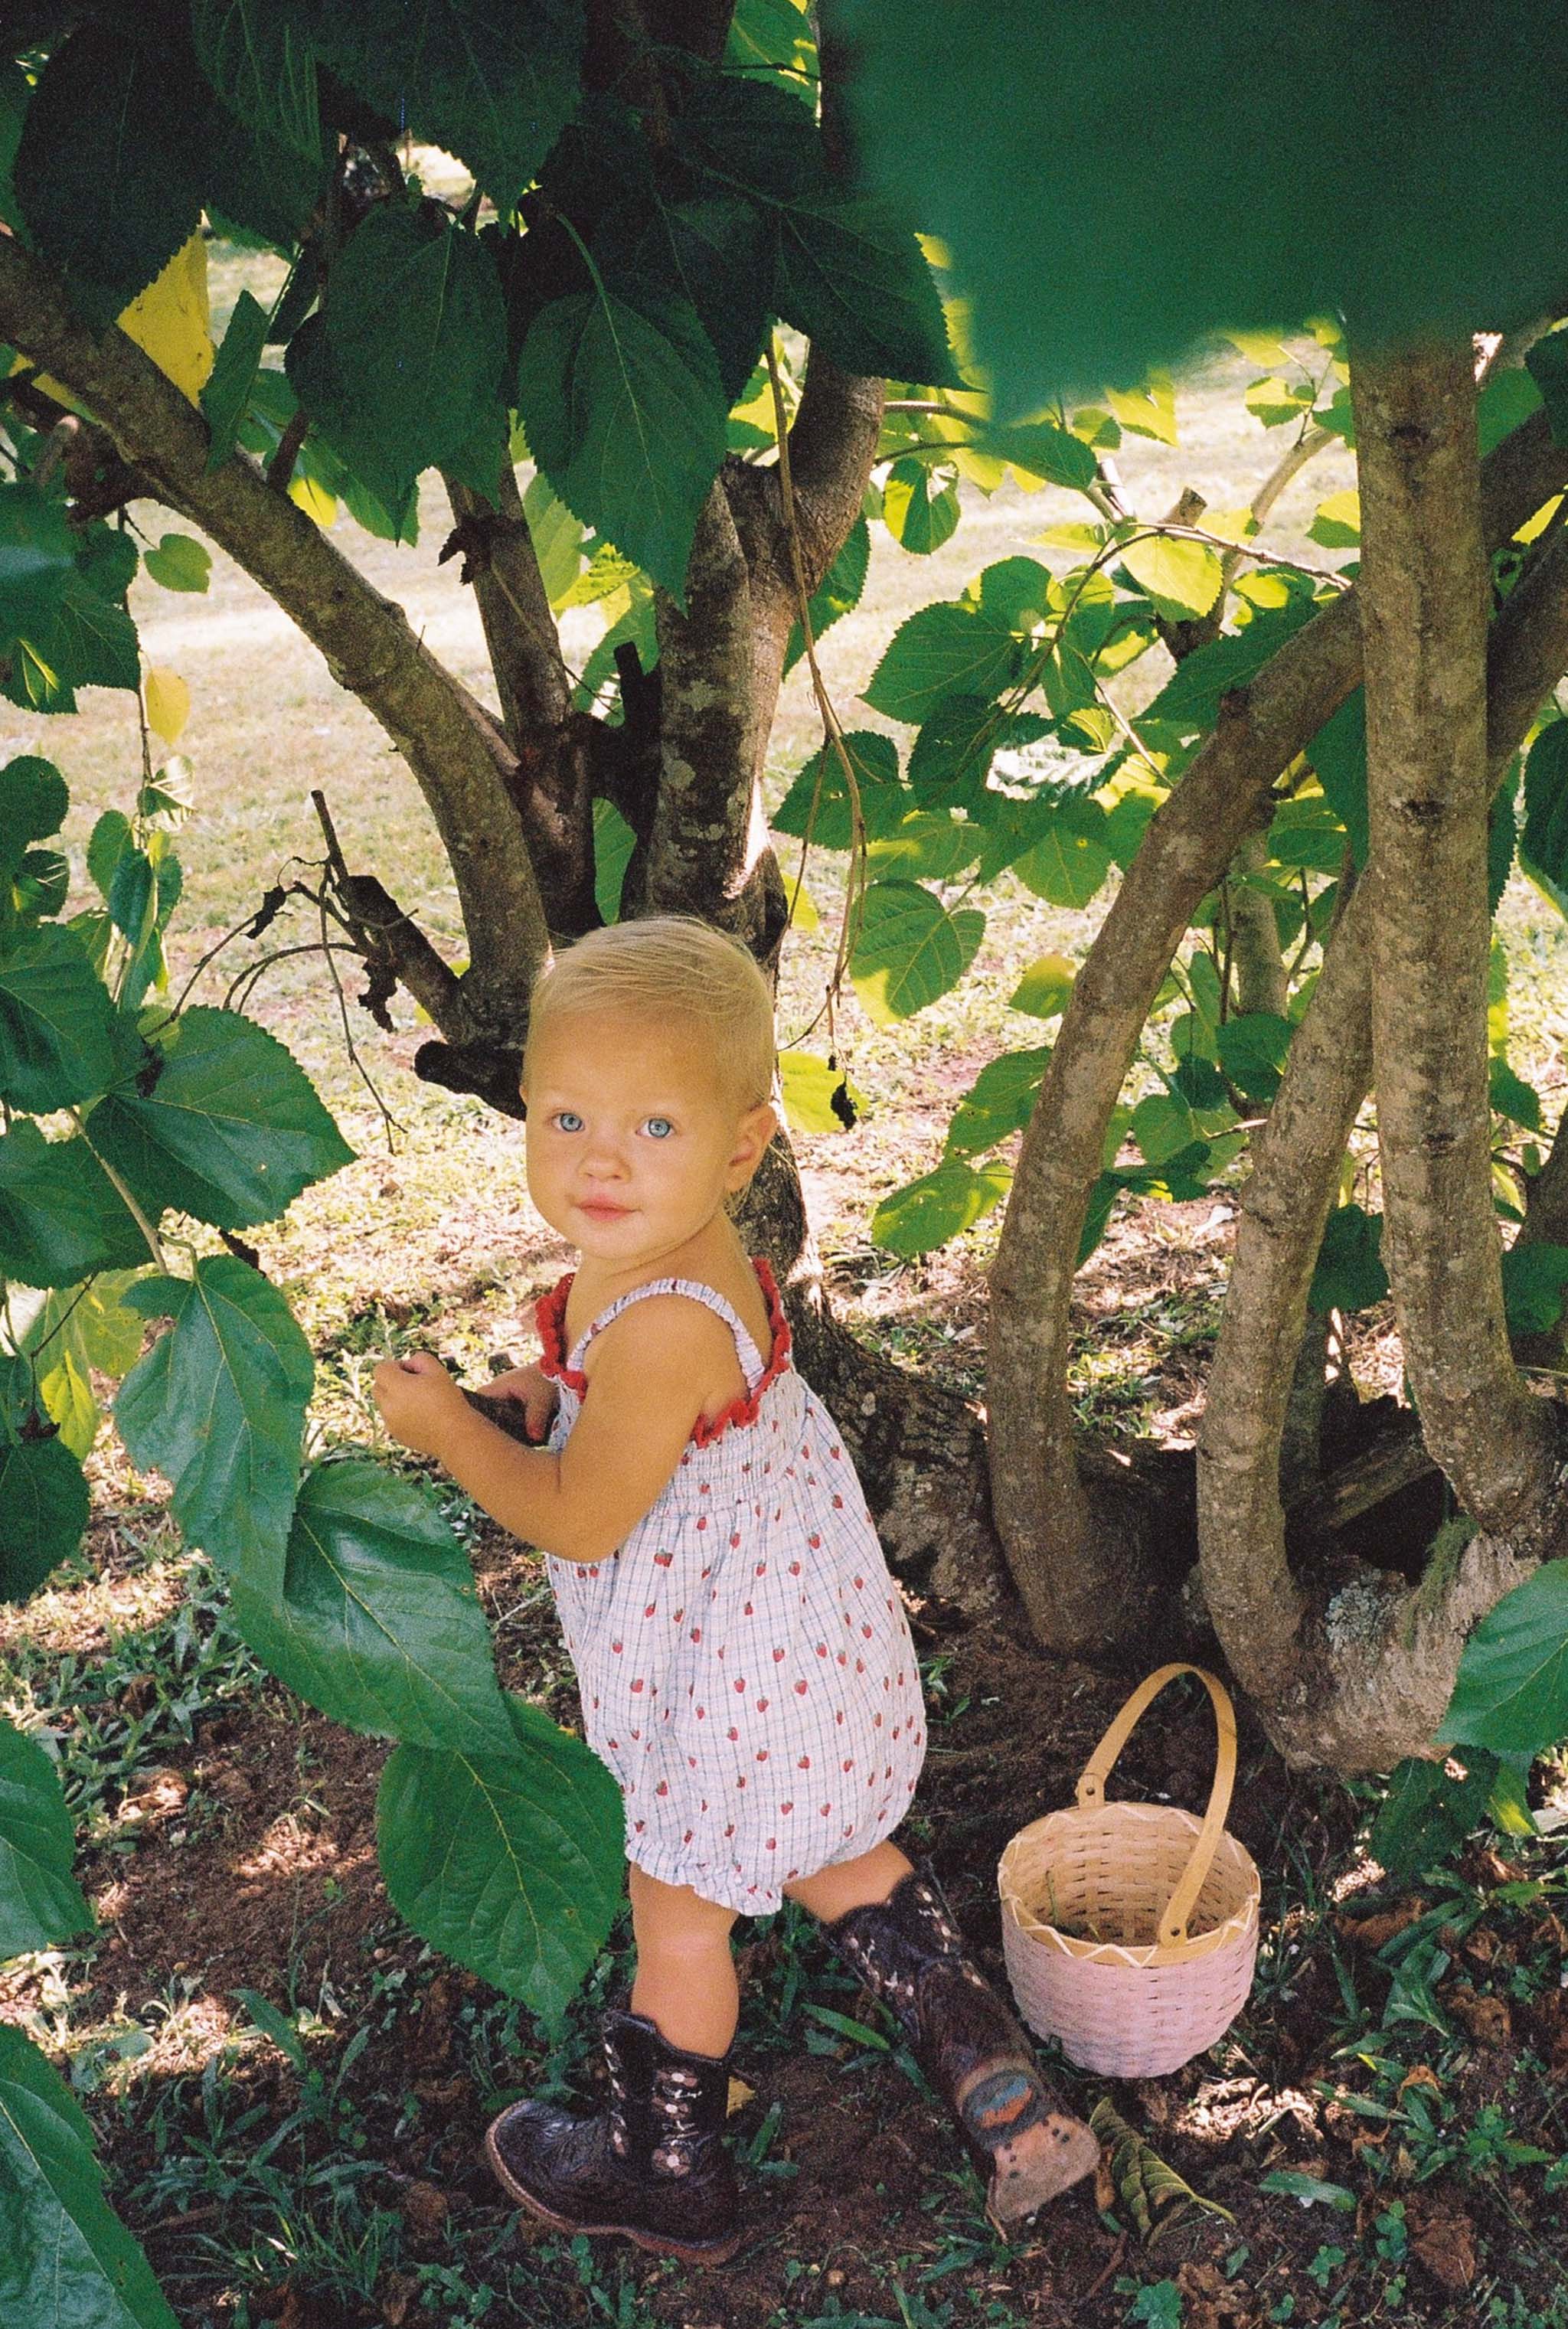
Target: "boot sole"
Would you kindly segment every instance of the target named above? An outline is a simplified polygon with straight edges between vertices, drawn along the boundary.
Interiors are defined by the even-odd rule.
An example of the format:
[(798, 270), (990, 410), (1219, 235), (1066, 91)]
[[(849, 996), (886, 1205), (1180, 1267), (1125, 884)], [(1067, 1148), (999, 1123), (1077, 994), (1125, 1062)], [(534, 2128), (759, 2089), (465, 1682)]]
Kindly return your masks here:
[(1004, 2230), (1025, 2220), (1097, 2169), (1100, 2154), (1100, 2144), (1089, 2126), (1081, 2121), (1054, 2113), (991, 2151), (992, 2177), (987, 2196), (987, 2211)]
[(717, 2240), (703, 2243), (682, 2242), (671, 2237), (655, 2234), (626, 2223), (582, 2221), (570, 2219), (546, 2206), (511, 2173), (502, 2157), (490, 2129), (485, 2137), (485, 2155), (490, 2169), (507, 2193), (521, 2206), (553, 2229), (570, 2233), (590, 2236), (614, 2235), (626, 2237), (644, 2251), (656, 2255), (669, 2255), (698, 2267), (717, 2266), (728, 2261), (740, 2247), (743, 2234), (740, 2231)]

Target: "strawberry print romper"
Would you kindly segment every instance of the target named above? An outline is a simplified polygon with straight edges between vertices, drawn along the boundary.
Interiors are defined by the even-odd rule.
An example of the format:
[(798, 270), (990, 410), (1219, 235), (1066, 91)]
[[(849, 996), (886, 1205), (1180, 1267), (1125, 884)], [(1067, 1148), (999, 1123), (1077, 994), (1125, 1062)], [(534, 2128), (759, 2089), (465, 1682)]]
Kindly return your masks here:
[(559, 1451), (571, 1433), (588, 1386), (580, 1364), (585, 1346), (633, 1301), (675, 1292), (704, 1304), (732, 1328), (749, 1392), (715, 1419), (699, 1421), (668, 1485), (612, 1557), (589, 1565), (545, 1557), (559, 1613), (581, 1692), (584, 1734), (624, 1792), (628, 1858), (652, 1876), (749, 1915), (779, 1909), (782, 1883), (867, 1852), (896, 1827), (908, 1811), (924, 1756), (926, 1730), (918, 1665), (906, 1617), (850, 1461), (827, 1409), (789, 1363), (790, 1334), (768, 1264), (752, 1263), (769, 1306), (774, 1342), (766, 1365), (732, 1305), (706, 1284), (673, 1278), (649, 1282), (611, 1303), (562, 1356), (568, 1275), (537, 1306), (544, 1373), (559, 1382), (559, 1405), (547, 1444)]

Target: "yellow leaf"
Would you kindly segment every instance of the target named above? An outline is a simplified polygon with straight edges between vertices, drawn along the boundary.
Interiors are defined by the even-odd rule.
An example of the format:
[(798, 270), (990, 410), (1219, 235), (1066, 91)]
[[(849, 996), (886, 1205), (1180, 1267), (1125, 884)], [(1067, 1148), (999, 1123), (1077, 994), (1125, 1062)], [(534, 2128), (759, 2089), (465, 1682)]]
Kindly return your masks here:
[(172, 746), (176, 742), (188, 720), (191, 701), (188, 684), (176, 672), (163, 668), (148, 669), (143, 684), (147, 722), (162, 740)]
[(792, 878), (786, 875), (786, 889), (789, 903), (791, 925), (805, 935), (815, 931), (820, 926), (820, 915), (814, 900), (803, 882), (797, 883)]
[(195, 404), (213, 366), (215, 351), (210, 335), (206, 250), (199, 231), (176, 252), (155, 280), (132, 301), (118, 319), (119, 326)]
[(313, 480), (297, 475), (290, 482), (288, 490), (290, 498), (324, 530), (331, 527), (338, 513), (337, 499)]
[(729, 2080), (726, 2116), (732, 2115), (745, 2107), (753, 2098), (755, 2090), (740, 2079), (732, 2076)]

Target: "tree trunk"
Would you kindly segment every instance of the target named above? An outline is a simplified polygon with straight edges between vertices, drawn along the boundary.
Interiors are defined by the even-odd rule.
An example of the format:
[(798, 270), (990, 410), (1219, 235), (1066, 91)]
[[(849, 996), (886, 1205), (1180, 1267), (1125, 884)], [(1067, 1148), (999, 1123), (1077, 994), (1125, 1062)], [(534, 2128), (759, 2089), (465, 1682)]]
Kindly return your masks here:
[[(1075, 1258), (1110, 1121), (1156, 993), (1199, 900), (1217, 883), (1245, 837), (1264, 823), (1272, 782), (1361, 680), (1359, 618), (1353, 590), (1289, 640), (1249, 687), (1225, 699), (1217, 728), (1157, 813), (1081, 971), (1024, 1143), (992, 1278), (993, 1326), (988, 1386), (993, 1504), (1012, 1572), (1037, 1634), (1047, 1645), (1079, 1655), (1131, 1651), (1145, 1642), (1160, 1594), (1160, 1531), (1115, 1535), (1100, 1530), (1082, 1479), (1066, 1389)], [(1497, 547), (1568, 478), (1568, 451), (1554, 446), (1543, 414), (1507, 437), (1484, 463), (1486, 541)]]
[[(1200, 1540), (1204, 1592), (1221, 1642), (1275, 1742), (1291, 1761), (1379, 1770), (1426, 1748), (1447, 1704), (1466, 1633), (1533, 1565), (1530, 1544), (1482, 1532), (1411, 1588), (1400, 1575), (1349, 1562), (1310, 1534), (1308, 1510), (1334, 1513), (1333, 1495), (1309, 1500), (1289, 1527), (1290, 1551), (1312, 1560), (1297, 1572), (1289, 1564), (1279, 1463), (1299, 1327), (1344, 1146), (1371, 1073), (1374, 961), (1384, 913), (1397, 925), (1384, 950), (1401, 1029), (1422, 1025), (1431, 1076), (1445, 1081), (1451, 1070), (1440, 1035), (1450, 1007), (1411, 966), (1411, 941), (1398, 929), (1410, 900), (1367, 877), (1344, 910), (1265, 1131), (1255, 1145), (1199, 1447)], [(1467, 457), (1468, 374), (1444, 459), (1426, 466), (1427, 429), (1416, 416), (1383, 407), (1366, 427), (1393, 433), (1390, 465), (1412, 464), (1420, 490), (1405, 494), (1375, 469), (1369, 508), (1395, 533), (1420, 514), (1431, 536), (1397, 562), (1404, 587), (1443, 574), (1387, 633), (1394, 655), (1437, 665), (1454, 697), (1404, 675), (1393, 758), (1379, 762), (1373, 787), (1394, 800), (1432, 797), (1415, 788), (1435, 770), (1440, 815), (1404, 818), (1422, 836), (1447, 814), (1457, 750), (1466, 753), (1470, 863), (1424, 870), (1425, 881), (1469, 883), (1469, 949), (1482, 956), (1479, 997), (1469, 962), (1468, 1043), (1485, 1069), (1485, 809), (1543, 698), (1568, 662), (1568, 557), (1554, 543), (1514, 589), (1487, 641), (1485, 721), (1478, 724), (1473, 674), (1481, 665), (1472, 608), (1454, 588), (1456, 567), (1439, 555)], [(1496, 1251), (1497, 1234), (1488, 1195), (1468, 1217), (1471, 1243)], [(1447, 915), (1450, 891), (1434, 886), (1417, 891), (1413, 916)], [(1387, 538), (1363, 583), (1383, 613)], [(1423, 1164), (1431, 1172), (1454, 1154), (1442, 1138), (1428, 1143)], [(1439, 1257), (1458, 1258), (1448, 1234), (1440, 1215)], [(1400, 759), (1414, 736), (1426, 747), (1414, 764)], [(1459, 560), (1463, 535), (1449, 533), (1448, 560)], [(1369, 653), (1369, 696), (1384, 665)], [(1369, 723), (1382, 740), (1388, 725), (1369, 706)], [(1390, 1476), (1391, 1489), (1411, 1475), (1403, 1461)], [(1478, 724), (1484, 778), (1474, 785)], [(1431, 1269), (1416, 1282), (1430, 1303)], [(1489, 1131), (1483, 1096), (1479, 1146)], [(1510, 1370), (1503, 1389), (1523, 1398)], [(1554, 1411), (1528, 1402), (1551, 1427)], [(1423, 1402), (1429, 1438), (1439, 1431)], [(1476, 1146), (1475, 1123), (1459, 1129)]]
[(1389, 1268), (1404, 1356), (1428, 1444), (1480, 1528), (1525, 1542), (1548, 1526), (1562, 1432), (1556, 1414), (1521, 1383), (1509, 1351), (1503, 1306), (1500, 1241), (1491, 1188), (1486, 1004), (1490, 932), (1487, 890), (1488, 761), (1487, 672), (1488, 569), (1483, 542), (1471, 349), (1463, 342), (1394, 355), (1363, 354), (1352, 366), (1364, 538), (1360, 585), (1367, 700), (1368, 802), (1373, 911), (1372, 1018)]
[[(1234, 1004), (1238, 1014), (1264, 1013), (1284, 1016), (1289, 987), (1273, 900), (1242, 879), (1232, 878), (1227, 886), (1234, 983)], [(1233, 876), (1259, 875), (1268, 863), (1267, 843), (1261, 834), (1250, 836), (1238, 850), (1233, 868)]]

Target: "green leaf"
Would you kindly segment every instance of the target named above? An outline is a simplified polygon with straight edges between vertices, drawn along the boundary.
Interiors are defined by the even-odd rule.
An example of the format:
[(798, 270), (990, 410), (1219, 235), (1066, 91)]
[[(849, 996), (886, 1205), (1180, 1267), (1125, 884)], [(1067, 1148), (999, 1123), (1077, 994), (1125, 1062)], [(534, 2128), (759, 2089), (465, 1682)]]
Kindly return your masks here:
[(142, 2252), (103, 2200), (101, 2171), (93, 2155), (90, 2125), (65, 2085), (19, 2028), (0, 2023), (0, 2315), (8, 2329), (179, 2329)]
[(1312, 523), (1308, 530), (1309, 538), (1323, 546), (1330, 548), (1357, 547), (1360, 541), (1360, 514), (1358, 491), (1353, 487), (1330, 495), (1318, 504)]
[(1254, 616), (1242, 629), (1185, 655), (1172, 677), (1139, 716), (1140, 731), (1153, 725), (1166, 725), (1181, 738), (1204, 733), (1215, 723), (1223, 696), (1249, 684), (1295, 630), (1318, 611), (1309, 597), (1303, 597), (1277, 610)]
[(473, 1756), (507, 1755), (513, 1741), (505, 1704), (495, 1679), (489, 1632), (468, 1559), (430, 1489), (365, 1461), (341, 1461), (320, 1466), (306, 1477), (295, 1506), (281, 1576), (241, 1574), (232, 1586), (231, 1615), (241, 1635), (266, 1667), (310, 1704), (355, 1731)]
[(600, 797), (593, 803), (593, 836), (596, 905), (603, 921), (612, 923), (619, 919), (626, 872), (637, 844), (635, 833), (611, 802)]
[(14, 875), (31, 844), (56, 834), (64, 821), (70, 798), (63, 779), (52, 764), (40, 758), (26, 756), (12, 759), (0, 771), (0, 867)]
[(47, 497), (30, 483), (0, 484), (0, 637), (32, 636), (49, 628), (59, 611), (68, 582), (75, 572), (77, 544), (67, 523), (64, 498)]
[[(829, 627), (859, 604), (868, 570), (870, 550), (869, 527), (864, 515), (856, 519), (818, 589), (807, 604), (814, 641), (819, 641)], [(786, 677), (804, 653), (804, 643), (798, 621), (791, 628), (784, 666)]]
[[(965, 14), (960, 39), (947, 11), (912, 11), (892, 0), (857, 0), (840, 13), (855, 66), (847, 86), (857, 161), (871, 182), (917, 207), (972, 306), (972, 338), (1004, 413), (1034, 409), (1047, 397), (1138, 380), (1216, 331), (1270, 329), (1296, 317), (1344, 314), (1374, 345), (1461, 335), (1492, 319), (1549, 314), (1562, 256), (1551, 204), (1537, 198), (1568, 160), (1554, 76), (1565, 55), (1562, 28), (1554, 15), (1543, 47), (1507, 9), (1427, 12), (1420, 21), (1420, 71), (1412, 71), (1410, 18), (1401, 10), (1284, 11), (1223, 5), (1192, 15), (1145, 0), (1117, 12), (1113, 42), (1095, 9), (1053, 16), (1044, 39), (1037, 11), (1009, 5)], [(1216, 217), (1202, 197), (1220, 167), (1244, 195)], [(1516, 156), (1532, 155), (1531, 184), (1521, 184)]]
[(1053, 804), (1044, 830), (1023, 853), (1011, 860), (1013, 871), (1035, 894), (1062, 908), (1082, 908), (1095, 897), (1109, 872), (1112, 859), (1105, 837), (1106, 815), (1096, 800), (1080, 797)]
[(641, 283), (618, 291), (602, 287), (551, 302), (533, 320), (523, 344), (516, 398), (531, 449), (560, 499), (647, 571), (684, 608), (686, 564), (698, 516), (723, 457), (727, 404), (713, 345), (689, 301)]
[(969, 908), (949, 912), (931, 892), (911, 882), (873, 882), (864, 893), (860, 926), (850, 964), (850, 975), (863, 1005), (876, 1023), (890, 1026), (925, 1007), (955, 986), (972, 960), (985, 929), (985, 914)]
[(1365, 694), (1359, 687), (1317, 732), (1305, 749), (1305, 756), (1316, 771), (1330, 806), (1349, 837), (1355, 863), (1359, 870), (1366, 863), (1368, 844)]
[(17, 910), (26, 914), (47, 917), (59, 914), (63, 909), (70, 885), (70, 863), (62, 852), (51, 850), (25, 852), (18, 870), (15, 887)]
[(1353, 1313), (1385, 1299), (1390, 1287), (1380, 1252), (1384, 1222), (1382, 1213), (1369, 1214), (1356, 1203), (1339, 1206), (1328, 1214), (1308, 1296), (1308, 1308), (1323, 1315), (1334, 1309)]
[(49, 1948), (91, 1928), (94, 1918), (71, 1872), (74, 1852), (73, 1828), (55, 1768), (43, 1749), (7, 1722), (0, 1721), (0, 1961), (30, 1951)]
[(1545, 888), (1562, 910), (1568, 897), (1568, 721), (1555, 719), (1541, 731), (1527, 755), (1525, 769), (1525, 820), (1518, 844), (1520, 863), (1532, 879)]
[[(269, 315), (250, 292), (241, 288), (215, 356), (213, 369), (201, 391), (201, 406), (209, 426), (210, 442), (206, 466), (209, 471), (221, 467), (232, 454), (241, 416), (248, 403), (260, 368), (267, 335)], [(237, 5), (237, 0), (219, 0), (219, 4), (228, 9)]]
[(1003, 1053), (988, 1061), (971, 1088), (959, 1101), (949, 1124), (946, 1143), (949, 1155), (973, 1153), (988, 1148), (1028, 1123), (1052, 1052), (1049, 1046)]
[(955, 602), (939, 602), (921, 608), (900, 624), (863, 696), (869, 707), (895, 720), (916, 725), (928, 719), (943, 697), (960, 693), (992, 700), (1016, 677), (1020, 652), (1011, 627), (978, 608)]
[(315, 44), (350, 85), (394, 122), (465, 162), (504, 216), (533, 179), (579, 103), (584, 16), (581, 0), (516, 0), (503, 7), (492, 0), (414, 0), (391, 15), (357, 0), (318, 0), (308, 20)]
[(1223, 570), (1218, 554), (1208, 544), (1154, 533), (1126, 545), (1120, 561), (1161, 614), (1172, 621), (1201, 617), (1210, 612), (1223, 588)]
[[(287, 376), (330, 447), (383, 502), (397, 504), (427, 467), (450, 468), (487, 427), (495, 438), (489, 476), (473, 481), (493, 493), (505, 444), (502, 401), (507, 332), (500, 283), (489, 249), (434, 204), (414, 210), (390, 203), (376, 206), (349, 239), (334, 266), (330, 300), (296, 333), (286, 355)], [(530, 427), (535, 455), (544, 457)]]
[(144, 552), (142, 562), (147, 573), (165, 588), (174, 591), (202, 593), (209, 588), (212, 561), (209, 551), (193, 536), (165, 532), (156, 549)]
[(1568, 1287), (1568, 1248), (1542, 1241), (1511, 1247), (1502, 1256), (1503, 1291), (1506, 1316), (1510, 1334), (1516, 1335), (1549, 1334), (1563, 1315), (1564, 1290)]
[(593, 603), (600, 596), (608, 596), (617, 580), (629, 579), (617, 552), (600, 552), (593, 561), (596, 567), (604, 560), (600, 575), (580, 575), (585, 532), (581, 521), (557, 498), (543, 474), (536, 471), (524, 495), (524, 514), (546, 594), (553, 610), (570, 604)]
[(1314, 388), (1308, 381), (1289, 382), (1277, 374), (1252, 382), (1244, 394), (1245, 406), (1265, 429), (1297, 421), (1314, 403)]
[(1104, 403), (1123, 429), (1175, 448), (1179, 439), (1175, 410), (1174, 387), (1169, 378), (1161, 373), (1151, 373), (1147, 382), (1129, 391), (1107, 390)]
[(124, 1381), (116, 1401), (115, 1419), (133, 1461), (143, 1469), (156, 1467), (172, 1482), (172, 1509), (189, 1543), (206, 1551), (215, 1562), (267, 1588), (280, 1573), (298, 1476), (304, 1417), (315, 1378), (311, 1350), (283, 1295), (255, 1269), (228, 1254), (198, 1259), (193, 1281), (161, 1275), (140, 1280), (126, 1291), (125, 1306), (144, 1316), (171, 1315), (174, 1324)]
[(1498, 1767), (1496, 1758), (1483, 1749), (1467, 1755), (1465, 1775), (1455, 1778), (1441, 1762), (1422, 1758), (1406, 1759), (1394, 1770), (1386, 1797), (1373, 1825), (1368, 1841), (1370, 1852), (1393, 1883), (1405, 1883), (1451, 1859), (1468, 1836), (1485, 1821), (1491, 1790)]
[(125, 608), (107, 600), (76, 572), (70, 577), (52, 623), (37, 637), (36, 646), (69, 691), (91, 684), (136, 691), (140, 684), (140, 650), (136, 624)]
[(71, 1286), (101, 1269), (134, 1267), (147, 1258), (146, 1241), (135, 1221), (82, 1138), (47, 1141), (37, 1125), (24, 1118), (0, 1138), (0, 1273), (38, 1288)]
[(817, 45), (807, 0), (738, 0), (731, 22), (723, 64), (730, 70), (755, 75), (764, 72), (778, 77), (779, 86), (805, 106), (813, 107), (817, 72)]
[[(827, 743), (798, 773), (770, 820), (774, 831), (802, 839), (809, 830), (814, 845), (835, 851), (847, 850), (851, 843), (851, 813), (848, 788), (836, 747)], [(842, 740), (854, 770), (867, 835), (879, 838), (896, 833), (912, 805), (910, 793), (899, 781), (897, 750), (890, 739), (872, 731), (852, 731)]]
[[(1106, 2155), (1106, 2169), (1119, 2201), (1142, 2239), (1149, 2242), (1162, 2229), (1195, 2210), (1235, 2221), (1228, 2210), (1197, 2193), (1103, 2098), (1092, 2108), (1090, 2124)], [(1145, 2308), (1142, 2319), (1163, 2329), (1180, 2329), (1182, 2312), (1180, 2291), (1169, 2281), (1152, 2285), (1144, 2294), (1157, 2296), (1168, 2288), (1175, 2301), (1172, 2307)]]
[(58, 1437), (26, 1438), (0, 1445), (0, 1601), (25, 1601), (78, 1544), (89, 1521), (90, 1498), (80, 1464)]
[(320, 153), (322, 138), (315, 56), (306, 33), (307, 13), (275, 0), (192, 0), (191, 25), (197, 62), (221, 99), (241, 120), (313, 162)]
[(1033, 420), (1012, 423), (983, 423), (971, 449), (982, 457), (1007, 462), (1022, 476), (1081, 492), (1095, 483), (1100, 465), (1091, 445), (1049, 421)]
[(120, 810), (111, 808), (104, 811), (95, 824), (87, 848), (88, 871), (108, 904), (117, 869), (122, 853), (132, 844), (130, 822)]
[(1544, 401), (1554, 442), (1559, 445), (1568, 443), (1568, 336), (1558, 327), (1535, 343), (1525, 356), (1525, 364)]
[(95, 1443), (101, 1419), (90, 1377), (93, 1368), (118, 1377), (128, 1371), (140, 1354), (145, 1321), (124, 1308), (120, 1297), (136, 1271), (102, 1272), (90, 1283), (48, 1293), (41, 1298), (18, 1339), (17, 1350), (33, 1360), (37, 1371), (37, 1391), (45, 1411), (58, 1428), (61, 1441), (79, 1461), (84, 1461)]
[(974, 1224), (1006, 1195), (1012, 1178), (1011, 1167), (995, 1160), (976, 1169), (957, 1157), (949, 1157), (933, 1171), (888, 1195), (875, 1207), (870, 1231), (874, 1243), (909, 1259), (936, 1249)]
[(28, 228), (43, 253), (64, 273), (73, 306), (97, 331), (109, 327), (197, 228), (200, 215), (199, 146), (192, 135), (191, 90), (160, 42), (130, 36), (118, 22), (89, 20), (52, 51), (28, 110), (15, 161), (14, 185)]
[(308, 2057), (297, 2026), (253, 1988), (240, 1987), (231, 1993), (244, 2007), (254, 2027), (284, 2054), (302, 2075), (309, 2069)]
[(915, 237), (884, 202), (827, 184), (796, 196), (779, 210), (779, 241), (773, 299), (779, 318), (801, 332), (842, 370), (855, 374), (955, 387), (963, 385), (953, 361), (936, 285)]
[(739, 194), (726, 193), (691, 201), (663, 203), (633, 259), (629, 272), (667, 282), (688, 299), (713, 344), (728, 407), (743, 400), (761, 348), (770, 313), (777, 227), (771, 214)]
[(1354, 2211), (1356, 2204), (1355, 2193), (1346, 2187), (1298, 2170), (1276, 2170), (1261, 2179), (1258, 2188), (1261, 2191), (1295, 2198), (1303, 2206), (1323, 2204), (1345, 2212)]
[(102, 1089), (112, 1073), (112, 1003), (95, 975), (77, 937), (69, 928), (44, 925), (21, 936), (0, 958), (0, 1098), (33, 1113), (46, 1114)]
[(401, 1745), (386, 1763), (376, 1806), (381, 1869), (392, 1903), (426, 1941), (543, 2017), (560, 2014), (597, 1957), (622, 1901), (624, 1822), (621, 1795), (608, 1769), (583, 1742), (565, 1735), (533, 1707), (514, 1697), (506, 1702), (516, 1743), (510, 1756), (476, 1758)]
[(1004, 714), (997, 702), (977, 695), (957, 694), (941, 699), (920, 729), (909, 753), (908, 781), (921, 806), (965, 808), (972, 816), (986, 809), (989, 771), (997, 751), (1015, 751), (1051, 733), (1050, 722), (1036, 713)]
[(238, 1229), (279, 1218), (301, 1190), (338, 1170), (354, 1156), (304, 1072), (283, 1045), (255, 1022), (239, 1014), (199, 1005), (185, 1011), (160, 1040), (161, 1066), (148, 1091), (140, 1088), (147, 1077), (117, 1086), (93, 1110), (86, 1128), (94, 1146), (120, 1173), (149, 1212), (171, 1205), (221, 1228)]
[(1148, 1095), (1134, 1108), (1128, 1129), (1148, 1164), (1158, 1165), (1192, 1146), (1202, 1136), (1194, 1111), (1182, 1098), (1165, 1092)]
[(1307, 794), (1280, 802), (1266, 837), (1270, 863), (1293, 872), (1303, 870), (1337, 874), (1343, 864), (1347, 836), (1344, 825), (1327, 797)]
[(838, 1134), (852, 1127), (864, 1103), (863, 1096), (831, 1061), (789, 1049), (779, 1054), (784, 1110), (791, 1130), (797, 1134), (817, 1136)]
[(1454, 1692), (1436, 1736), (1445, 1743), (1487, 1748), (1496, 1754), (1539, 1754), (1568, 1736), (1568, 1560), (1546, 1561), (1492, 1608), (1468, 1637), (1460, 1660)]
[(908, 552), (926, 555), (941, 547), (953, 535), (959, 522), (959, 507), (956, 484), (949, 483), (933, 495), (930, 477), (923, 462), (906, 458), (893, 465), (883, 492), (883, 514), (889, 530)]
[(1503, 1054), (1494, 1053), (1488, 1061), (1489, 1102), (1492, 1111), (1537, 1134), (1544, 1129), (1541, 1096), (1535, 1087), (1518, 1077)]
[(974, 825), (942, 814), (912, 810), (886, 835), (871, 841), (867, 852), (868, 874), (874, 880), (950, 881), (979, 854), (983, 837)]
[(1278, 1090), (1294, 1028), (1289, 1020), (1268, 1013), (1249, 1013), (1228, 1021), (1216, 1029), (1219, 1065), (1230, 1082), (1248, 1099), (1268, 1105)]

